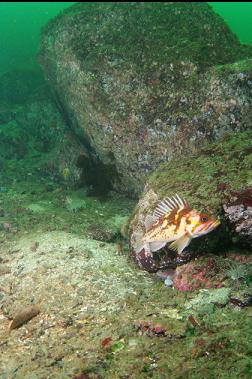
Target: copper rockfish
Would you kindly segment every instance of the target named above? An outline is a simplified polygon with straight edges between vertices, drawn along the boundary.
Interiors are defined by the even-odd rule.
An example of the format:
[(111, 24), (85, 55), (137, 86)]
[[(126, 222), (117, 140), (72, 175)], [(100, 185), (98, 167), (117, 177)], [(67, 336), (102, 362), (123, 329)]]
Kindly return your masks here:
[(144, 249), (146, 255), (152, 255), (152, 253), (164, 247), (167, 243), (172, 242), (168, 248), (181, 254), (183, 250), (187, 247), (192, 239), (206, 234), (210, 232), (220, 224), (219, 220), (207, 214), (203, 214), (191, 208), (187, 202), (177, 195), (163, 200), (156, 208), (152, 216), (146, 216), (145, 223), (146, 232), (142, 235), (136, 236), (135, 249), (136, 253), (140, 253)]

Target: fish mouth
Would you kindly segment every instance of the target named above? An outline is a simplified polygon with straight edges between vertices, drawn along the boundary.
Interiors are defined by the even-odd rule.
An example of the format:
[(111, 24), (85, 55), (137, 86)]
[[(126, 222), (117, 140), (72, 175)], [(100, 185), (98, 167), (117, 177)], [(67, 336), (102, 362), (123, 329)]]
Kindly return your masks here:
[(219, 226), (221, 222), (220, 221), (219, 219), (218, 219), (214, 221), (210, 221), (204, 225), (199, 226), (195, 234), (199, 236), (202, 235), (207, 234)]
[(219, 219), (215, 220), (214, 222), (212, 222), (202, 230), (205, 230), (206, 232), (207, 233), (213, 230), (219, 226), (221, 222), (220, 221)]
[(222, 222), (218, 219), (213, 223), (212, 227), (214, 228), (218, 227), (221, 223)]

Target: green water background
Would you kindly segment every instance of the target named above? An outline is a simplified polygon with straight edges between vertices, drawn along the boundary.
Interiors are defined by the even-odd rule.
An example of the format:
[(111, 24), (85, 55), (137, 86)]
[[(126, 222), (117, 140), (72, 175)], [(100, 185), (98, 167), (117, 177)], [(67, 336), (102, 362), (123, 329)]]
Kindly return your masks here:
[[(15, 2), (9, 3), (3, 1), (0, 5), (0, 73), (13, 69), (38, 67), (36, 60), (36, 54), (38, 50), (39, 44), (40, 29), (52, 18), (65, 8), (75, 3), (72, 2)], [(241, 42), (245, 43), (252, 44), (252, 2), (210, 2), (210, 4), (218, 14), (222, 16), (239, 38)]]

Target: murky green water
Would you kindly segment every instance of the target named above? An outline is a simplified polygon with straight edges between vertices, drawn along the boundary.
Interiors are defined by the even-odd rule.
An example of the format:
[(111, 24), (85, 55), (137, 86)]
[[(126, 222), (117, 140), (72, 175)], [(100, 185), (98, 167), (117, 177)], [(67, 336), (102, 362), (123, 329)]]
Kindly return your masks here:
[(36, 64), (36, 53), (38, 49), (39, 42), (40, 30), (47, 22), (65, 8), (73, 4), (72, 2), (45, 2), (13, 2), (11, 3), (5, 2), (0, 3), (0, 47), (1, 51), (0, 62), (0, 72), (15, 68), (32, 67)]
[(252, 44), (252, 29), (251, 25), (252, 9), (252, 2), (208, 2), (218, 14), (223, 17), (228, 24), (232, 30), (239, 38), (242, 43)]
[[(36, 64), (36, 53), (38, 49), (40, 30), (48, 21), (65, 8), (75, 3), (72, 2), (13, 2), (11, 3), (5, 2), (0, 3), (0, 47), (1, 51), (0, 62), (0, 72), (3, 72), (11, 68), (32, 67)], [(252, 30), (251, 26), (252, 8), (252, 3), (242, 2), (210, 2), (216, 12), (222, 16), (237, 35), (243, 43), (248, 43), (252, 44)]]

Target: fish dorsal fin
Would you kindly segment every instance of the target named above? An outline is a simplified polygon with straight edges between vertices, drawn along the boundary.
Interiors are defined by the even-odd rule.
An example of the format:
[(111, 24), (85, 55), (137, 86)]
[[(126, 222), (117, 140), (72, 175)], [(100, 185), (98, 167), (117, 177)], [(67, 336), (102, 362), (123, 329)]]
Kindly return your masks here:
[(157, 220), (158, 218), (152, 215), (151, 217), (151, 215), (147, 215), (145, 219), (145, 223), (144, 221), (146, 231), (148, 231)]
[(153, 214), (154, 217), (161, 217), (166, 214), (171, 212), (173, 210), (177, 209), (181, 209), (185, 208), (189, 206), (187, 202), (176, 194), (176, 195), (170, 198), (167, 198), (160, 202), (156, 208)]

